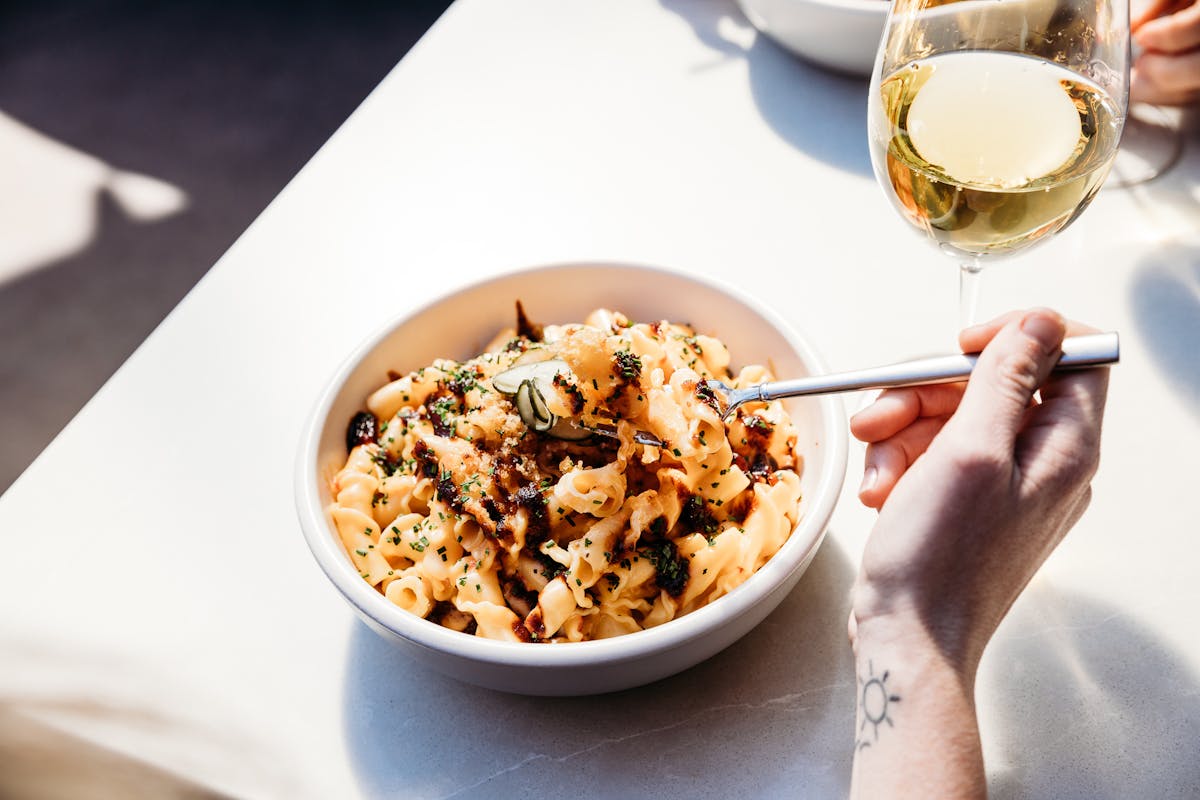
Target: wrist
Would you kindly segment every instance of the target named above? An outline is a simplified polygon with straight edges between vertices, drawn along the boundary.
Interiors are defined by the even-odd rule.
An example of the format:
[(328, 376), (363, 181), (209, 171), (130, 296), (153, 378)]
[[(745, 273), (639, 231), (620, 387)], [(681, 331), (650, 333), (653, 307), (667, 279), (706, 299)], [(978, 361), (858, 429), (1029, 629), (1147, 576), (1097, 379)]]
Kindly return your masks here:
[(968, 594), (945, 587), (940, 591), (929, 591), (923, 588), (864, 580), (861, 576), (854, 590), (852, 610), (859, 632), (853, 639), (864, 638), (876, 644), (909, 652), (916, 656), (932, 651), (972, 682), (984, 648), (994, 627), (978, 610), (982, 603), (971, 601)]
[(894, 662), (908, 664), (915, 670), (953, 679), (966, 690), (972, 691), (979, 660), (973, 649), (962, 644), (966, 637), (950, 630), (945, 626), (927, 621), (914, 611), (903, 609), (883, 614), (878, 614), (857, 619), (851, 645), (860, 668), (882, 657)]
[(909, 620), (877, 617), (863, 621), (855, 636), (857, 705), (854, 732), (855, 765), (851, 797), (923, 798), (928, 797), (985, 798), (986, 782), (974, 703), (974, 672), (948, 660), (938, 643), (924, 627)]

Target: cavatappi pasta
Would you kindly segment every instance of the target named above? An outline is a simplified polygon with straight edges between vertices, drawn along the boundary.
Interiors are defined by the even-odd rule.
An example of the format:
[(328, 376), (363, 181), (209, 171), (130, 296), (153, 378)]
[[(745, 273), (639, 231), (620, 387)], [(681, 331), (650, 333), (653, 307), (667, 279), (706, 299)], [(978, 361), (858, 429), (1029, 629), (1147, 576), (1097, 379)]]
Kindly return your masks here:
[[(742, 583), (780, 548), (798, 522), (801, 466), (793, 424), (779, 402), (749, 404), (724, 424), (702, 380), (715, 377), (742, 386), (772, 379), (763, 366), (746, 366), (733, 376), (728, 349), (718, 340), (668, 322), (633, 324), (620, 313), (601, 309), (581, 323), (536, 328), (525, 323), (499, 334), (482, 355), (465, 362), (442, 360), (392, 380), (371, 395), (348, 431), (349, 458), (332, 482), (331, 514), (347, 553), (364, 579), (399, 607), (450, 628), (488, 638), (528, 642), (562, 642), (604, 638), (653, 627), (705, 605)], [(557, 439), (526, 426), (511, 396), (496, 389), (491, 380), (514, 366), (558, 358), (570, 369), (554, 378), (544, 402), (555, 415), (588, 426), (615, 426), (617, 438), (594, 436), (576, 442)], [(634, 442), (638, 431), (654, 434), (662, 447)]]

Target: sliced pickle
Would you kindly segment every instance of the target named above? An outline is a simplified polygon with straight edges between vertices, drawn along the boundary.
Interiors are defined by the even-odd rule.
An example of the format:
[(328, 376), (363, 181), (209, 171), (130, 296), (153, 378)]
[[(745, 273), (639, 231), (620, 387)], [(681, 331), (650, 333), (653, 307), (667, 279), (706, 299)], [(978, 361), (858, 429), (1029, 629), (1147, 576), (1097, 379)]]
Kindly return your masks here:
[(556, 374), (570, 374), (570, 367), (561, 359), (556, 358), (545, 361), (515, 366), (493, 377), (492, 386), (498, 391), (504, 394), (511, 395), (515, 394), (523, 382), (537, 380), (544, 386), (552, 385), (553, 379)]
[(552, 427), (556, 419), (555, 415), (549, 410), (542, 392), (539, 388), (535, 379), (531, 379), (524, 382), (529, 388), (532, 409), (534, 418), (536, 422), (545, 425), (545, 428), (539, 427), (538, 430), (547, 430)]
[(515, 404), (523, 422), (531, 429), (558, 439), (570, 441), (581, 441), (591, 437), (597, 432), (564, 418), (560, 418), (549, 409), (545, 399), (545, 392), (551, 389), (556, 374), (571, 375), (570, 369), (564, 360), (551, 359), (546, 361), (516, 366), (494, 377), (491, 384), (497, 391), (514, 397)]
[(558, 420), (556, 416), (551, 413), (545, 403), (544, 399), (536, 388), (532, 380), (525, 380), (519, 385), (515, 397), (515, 403), (523, 422), (535, 431), (544, 433), (549, 431)]
[(532, 395), (532, 386), (527, 382), (522, 382), (517, 389), (515, 397), (515, 404), (521, 418), (527, 426), (533, 427), (534, 416), (532, 406), (531, 393)]

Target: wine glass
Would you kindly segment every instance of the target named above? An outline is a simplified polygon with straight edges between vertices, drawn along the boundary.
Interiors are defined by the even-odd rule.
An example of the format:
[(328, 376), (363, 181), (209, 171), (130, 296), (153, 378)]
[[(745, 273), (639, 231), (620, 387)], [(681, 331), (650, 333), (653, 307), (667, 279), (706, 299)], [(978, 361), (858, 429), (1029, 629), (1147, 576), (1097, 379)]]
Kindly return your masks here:
[(1136, 103), (1131, 100), (1121, 139), (1121, 145), (1106, 184), (1110, 188), (1125, 189), (1145, 184), (1163, 175), (1175, 166), (1183, 155), (1184, 138), (1178, 121), (1168, 109), (1148, 103)]
[(876, 178), (902, 216), (960, 263), (960, 322), (964, 327), (974, 320), (980, 272), (986, 263), (1026, 249), (1064, 229), (1085, 209), (1103, 182), (1116, 153), (1128, 104), (1129, 66), (1128, 0), (894, 0), (876, 59), (868, 106), (869, 145)]

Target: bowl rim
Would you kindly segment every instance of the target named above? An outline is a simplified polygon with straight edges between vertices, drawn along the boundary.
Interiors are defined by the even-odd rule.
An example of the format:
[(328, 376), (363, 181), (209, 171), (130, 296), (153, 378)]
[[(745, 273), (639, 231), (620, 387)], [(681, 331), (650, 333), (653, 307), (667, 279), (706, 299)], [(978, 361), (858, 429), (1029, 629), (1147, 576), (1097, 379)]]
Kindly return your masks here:
[(828, 371), (823, 360), (790, 324), (765, 303), (720, 280), (659, 266), (604, 260), (583, 260), (550, 263), (510, 269), (452, 288), (388, 320), (351, 351), (325, 383), (302, 428), (294, 471), (294, 501), (304, 539), (324, 574), (358, 612), (409, 643), (430, 650), (478, 662), (525, 668), (595, 666), (643, 657), (677, 647), (720, 627), (722, 621), (740, 617), (809, 562), (822, 543), (845, 478), (848, 445), (843, 404), (836, 394), (814, 398), (821, 406), (821, 423), (817, 432), (825, 455), (815, 488), (809, 492), (813, 500), (781, 549), (786, 548), (800, 529), (818, 527), (808, 547), (785, 561), (776, 554), (744, 582), (714, 602), (660, 626), (611, 638), (540, 646), (464, 635), (404, 611), (363, 581), (343, 551), (322, 504), (318, 460), (321, 436), (332, 406), (350, 375), (389, 335), (415, 317), (463, 293), (538, 273), (600, 268), (647, 272), (707, 287), (732, 297), (776, 329), (794, 351), (813, 371)]

